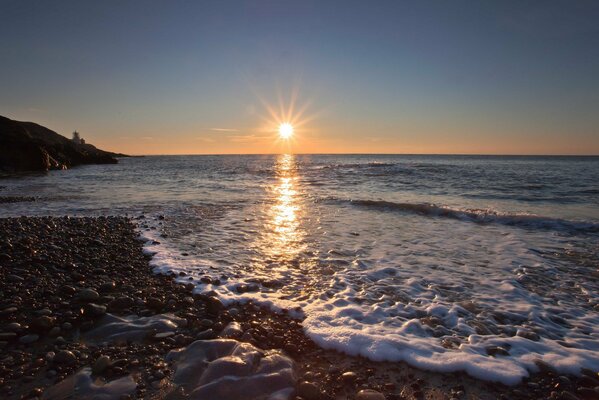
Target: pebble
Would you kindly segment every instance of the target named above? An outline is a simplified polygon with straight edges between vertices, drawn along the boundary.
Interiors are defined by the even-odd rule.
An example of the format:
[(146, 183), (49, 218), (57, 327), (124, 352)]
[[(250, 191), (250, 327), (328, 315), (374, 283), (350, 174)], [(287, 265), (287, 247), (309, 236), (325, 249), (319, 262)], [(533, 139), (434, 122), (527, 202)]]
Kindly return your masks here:
[(110, 282), (106, 282), (102, 284), (101, 284), (99, 288), (100, 292), (109, 292), (113, 291), (116, 287), (116, 286), (115, 282), (111, 281)]
[(25, 279), (17, 275), (11, 274), (10, 273), (7, 277), (7, 280), (10, 282), (23, 282), (24, 280)]
[(35, 342), (39, 340), (39, 335), (35, 334), (27, 334), (29, 335), (22, 336), (19, 340), (20, 343), (25, 344), (30, 344)]
[(48, 334), (50, 337), (54, 337), (59, 335), (61, 330), (60, 327), (53, 327), (48, 333)]
[(13, 322), (4, 326), (4, 330), (10, 332), (16, 332), (23, 328), (22, 327), (20, 323), (14, 322)]
[(162, 332), (155, 334), (154, 338), (159, 339), (167, 338), (175, 335), (175, 332), (171, 331), (165, 331), (167, 332)]
[(225, 337), (230, 338), (240, 337), (243, 333), (243, 331), (239, 323), (235, 322), (230, 322), (223, 330), (221, 334)]
[(355, 398), (357, 400), (386, 400), (385, 396), (381, 393), (377, 391), (369, 389), (364, 389), (359, 391)]
[(87, 288), (89, 289), (84, 289), (80, 290), (77, 296), (80, 301), (87, 302), (98, 300), (100, 296), (98, 292), (96, 290)]
[(111, 361), (109, 357), (105, 355), (102, 355), (96, 360), (92, 368), (92, 372), (97, 375), (101, 374), (111, 365)]
[(56, 354), (53, 359), (53, 362), (60, 364), (64, 364), (69, 365), (74, 364), (77, 360), (77, 358), (73, 352), (68, 350), (61, 350), (56, 353)]
[(44, 332), (49, 330), (53, 327), (54, 323), (54, 318), (45, 315), (39, 317), (32, 320), (31, 325), (31, 326), (34, 330)]
[(125, 296), (117, 298), (115, 300), (111, 301), (108, 305), (109, 308), (115, 310), (121, 310), (126, 309), (134, 305), (134, 301), (132, 298)]
[(303, 382), (298, 385), (297, 390), (297, 394), (301, 397), (307, 400), (318, 400), (322, 397), (319, 389), (314, 383), (308, 382)]
[(0, 335), (0, 341), (11, 341), (15, 339), (16, 339), (17, 335), (15, 332), (1, 332)]
[(100, 305), (93, 303), (89, 303), (85, 305), (84, 310), (84, 315), (92, 317), (98, 317), (104, 315), (106, 312), (106, 306)]
[(346, 382), (354, 382), (356, 381), (358, 377), (356, 373), (351, 371), (350, 371), (343, 373), (341, 376), (342, 380)]

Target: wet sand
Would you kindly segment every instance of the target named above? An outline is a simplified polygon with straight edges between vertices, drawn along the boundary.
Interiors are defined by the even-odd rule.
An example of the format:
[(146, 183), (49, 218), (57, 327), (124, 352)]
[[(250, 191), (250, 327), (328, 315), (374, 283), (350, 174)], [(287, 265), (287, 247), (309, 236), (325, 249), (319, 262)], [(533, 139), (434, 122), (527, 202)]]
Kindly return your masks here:
[[(172, 383), (176, 365), (165, 359), (168, 351), (184, 347), (195, 341), (227, 337), (267, 350), (277, 350), (295, 361), (295, 399), (542, 399), (599, 399), (597, 371), (587, 371), (580, 377), (557, 375), (546, 366), (540, 365), (541, 372), (515, 388), (476, 380), (461, 373), (443, 374), (421, 371), (402, 363), (379, 363), (319, 348), (303, 334), (301, 322), (263, 309), (251, 304), (239, 305), (227, 309), (215, 298), (192, 294), (192, 285), (175, 284), (173, 277), (153, 274), (132, 221), (124, 217), (86, 218), (21, 217), (0, 219), (0, 385), (0, 397), (8, 399), (58, 398), (50, 388), (85, 367), (92, 367), (92, 377), (108, 383), (127, 376), (133, 380), (135, 389), (123, 398), (184, 399), (190, 394)], [(182, 322), (170, 331), (143, 328), (141, 340), (118, 340), (102, 343), (87, 339), (89, 332), (104, 324), (107, 317), (130, 316), (148, 317), (170, 315)]]

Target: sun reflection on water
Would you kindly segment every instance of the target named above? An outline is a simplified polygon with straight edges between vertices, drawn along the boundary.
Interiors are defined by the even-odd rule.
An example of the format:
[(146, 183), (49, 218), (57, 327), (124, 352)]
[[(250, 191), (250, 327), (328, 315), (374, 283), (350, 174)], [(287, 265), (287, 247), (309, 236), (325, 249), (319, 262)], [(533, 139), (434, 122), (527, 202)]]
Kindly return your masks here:
[(272, 197), (274, 203), (271, 208), (267, 211), (269, 220), (266, 225), (266, 245), (268, 248), (268, 253), (280, 261), (291, 261), (304, 247), (302, 240), (304, 236), (304, 232), (300, 229), (300, 219), (302, 210), (298, 197), (297, 180), (295, 156), (287, 154), (278, 156), (275, 166), (275, 171), (277, 178), (277, 183), (271, 187)]

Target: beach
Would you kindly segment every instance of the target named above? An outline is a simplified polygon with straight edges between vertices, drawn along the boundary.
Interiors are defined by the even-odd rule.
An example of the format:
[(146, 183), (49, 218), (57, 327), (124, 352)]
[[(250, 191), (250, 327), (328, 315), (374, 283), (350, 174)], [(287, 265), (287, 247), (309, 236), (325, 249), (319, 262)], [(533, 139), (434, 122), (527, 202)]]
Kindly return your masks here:
[[(376, 398), (355, 395), (362, 390), (374, 390), (388, 399), (515, 398), (593, 399), (596, 394), (597, 377), (591, 370), (581, 377), (558, 375), (548, 368), (516, 388), (477, 381), (462, 374), (437, 374), (418, 370), (401, 363), (380, 363), (321, 349), (303, 334), (301, 322), (250, 304), (226, 308), (217, 300), (191, 294), (193, 286), (176, 283), (172, 276), (152, 274), (148, 256), (142, 255), (142, 245), (131, 221), (126, 218), (0, 218), (0, 255), (2, 263), (2, 326), (0, 334), (3, 346), (1, 391), (8, 399), (52, 398), (52, 387), (85, 367), (92, 368), (94, 377), (110, 382), (130, 376), (136, 387), (117, 394), (131, 398), (162, 398), (170, 393), (168, 398), (187, 398), (185, 392), (172, 383), (173, 365), (165, 360), (169, 350), (184, 347), (195, 341), (227, 337), (250, 343), (263, 350), (277, 350), (293, 358), (297, 394), (305, 399)], [(173, 314), (186, 322), (161, 336), (151, 328), (142, 329), (143, 339), (136, 342), (118, 341), (101, 344), (86, 343), (81, 337), (98, 326), (108, 314), (116, 316), (151, 316)], [(231, 321), (240, 325), (227, 334)]]
[[(451, 177), (463, 160), (340, 157), (244, 157), (245, 167), (228, 157), (127, 159), (116, 166), (90, 166), (38, 175), (4, 178), (0, 195), (0, 270), (2, 286), (0, 335), (3, 348), (0, 392), (9, 399), (32, 398), (58, 399), (103, 393), (112, 398), (230, 398), (353, 399), (595, 399), (597, 392), (592, 321), (595, 316), (593, 242), (597, 225), (591, 220), (578, 220), (566, 213), (587, 212), (586, 208), (566, 206), (551, 218), (539, 216), (546, 206), (538, 206), (535, 215), (456, 209), (445, 196), (446, 206), (417, 203), (414, 196), (403, 202), (378, 197), (361, 200), (380, 178), (378, 196), (385, 196), (385, 183), (419, 173), (421, 187), (412, 190), (429, 196), (437, 190), (422, 179), (428, 175)], [(563, 160), (526, 160), (531, 166), (563, 165)], [(567, 244), (567, 252), (539, 253), (560, 243)], [(362, 175), (365, 181), (339, 188), (334, 183), (356, 181)], [(589, 161), (566, 160), (573, 169)], [(498, 161), (483, 159), (475, 162), (493, 165)], [(141, 172), (158, 166), (160, 173)], [(198, 181), (197, 164), (205, 170)], [(589, 196), (583, 187), (576, 196)]]

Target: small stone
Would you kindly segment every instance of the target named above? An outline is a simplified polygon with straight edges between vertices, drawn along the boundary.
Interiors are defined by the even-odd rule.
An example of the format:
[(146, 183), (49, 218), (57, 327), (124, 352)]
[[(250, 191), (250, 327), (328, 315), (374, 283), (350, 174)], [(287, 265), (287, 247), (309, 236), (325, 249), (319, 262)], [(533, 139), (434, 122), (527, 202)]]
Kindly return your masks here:
[(92, 368), (92, 372), (97, 375), (101, 374), (111, 365), (111, 361), (109, 357), (105, 355), (102, 355), (96, 360)]
[(0, 334), (0, 341), (11, 341), (16, 339), (17, 335), (15, 332), (3, 332), (1, 333)]
[(313, 383), (304, 381), (298, 385), (297, 390), (297, 394), (301, 397), (307, 400), (318, 400), (322, 397), (320, 391), (317, 386)]
[(54, 318), (47, 316), (40, 316), (40, 317), (33, 319), (31, 323), (31, 328), (36, 331), (41, 332), (45, 332), (49, 330), (53, 327), (54, 323)]
[(209, 314), (215, 315), (219, 314), (224, 308), (224, 306), (221, 301), (214, 297), (210, 296), (200, 295), (200, 297), (206, 304), (207, 310)]
[(104, 315), (106, 312), (106, 307), (102, 305), (100, 305), (93, 303), (89, 303), (84, 306), (84, 315), (91, 317), (98, 317)]
[(9, 282), (13, 282), (17, 283), (25, 281), (23, 280), (25, 279), (17, 275), (11, 274), (10, 273), (7, 277), (7, 279)]
[(214, 325), (214, 322), (212, 320), (208, 319), (203, 319), (200, 321), (200, 325), (205, 328), (210, 327)]
[(13, 322), (4, 326), (4, 331), (12, 332), (16, 332), (22, 329), (21, 323)]
[(171, 331), (167, 331), (165, 332), (161, 332), (154, 335), (154, 338), (158, 339), (162, 339), (170, 337), (175, 335), (175, 332)]
[(385, 396), (381, 393), (377, 391), (369, 389), (362, 389), (364, 390), (360, 390), (355, 398), (357, 400), (385, 400)]
[(66, 322), (61, 325), (61, 326), (63, 330), (68, 331), (72, 329), (73, 327), (72, 323)]
[(146, 299), (145, 303), (146, 307), (151, 308), (149, 309), (159, 310), (163, 308), (164, 306), (164, 302), (159, 299), (155, 297), (150, 297)]
[(197, 334), (196, 337), (197, 340), (208, 340), (216, 338), (216, 336), (217, 336), (215, 331), (211, 329), (207, 329)]
[(85, 302), (90, 302), (98, 300), (100, 296), (98, 292), (93, 289), (86, 289), (80, 290), (77, 296), (80, 301)]
[(225, 327), (221, 333), (222, 336), (229, 338), (235, 338), (240, 337), (243, 333), (243, 331), (239, 323), (235, 322), (231, 322)]
[(6, 315), (14, 313), (18, 311), (19, 310), (15, 307), (10, 307), (3, 309), (0, 313), (2, 315)]
[(113, 291), (116, 287), (116, 286), (115, 282), (111, 281), (110, 282), (106, 282), (100, 285), (99, 290), (104, 293)]
[(60, 327), (53, 327), (48, 333), (49, 336), (54, 337), (59, 335), (61, 330)]
[(501, 347), (497, 346), (490, 346), (486, 348), (486, 350), (487, 354), (491, 356), (509, 356), (509, 352), (505, 349)]
[(61, 350), (56, 353), (56, 354), (53, 359), (54, 363), (69, 365), (74, 364), (77, 360), (77, 358), (73, 352), (68, 350)]
[(20, 343), (25, 344), (30, 344), (35, 342), (39, 340), (39, 335), (35, 334), (27, 334), (29, 335), (22, 336), (19, 340)]
[(341, 376), (342, 380), (346, 382), (354, 382), (356, 381), (358, 377), (356, 373), (351, 371), (350, 371), (343, 373)]
[(134, 301), (131, 297), (123, 296), (115, 299), (108, 304), (108, 308), (112, 310), (123, 310), (131, 307), (134, 305)]

